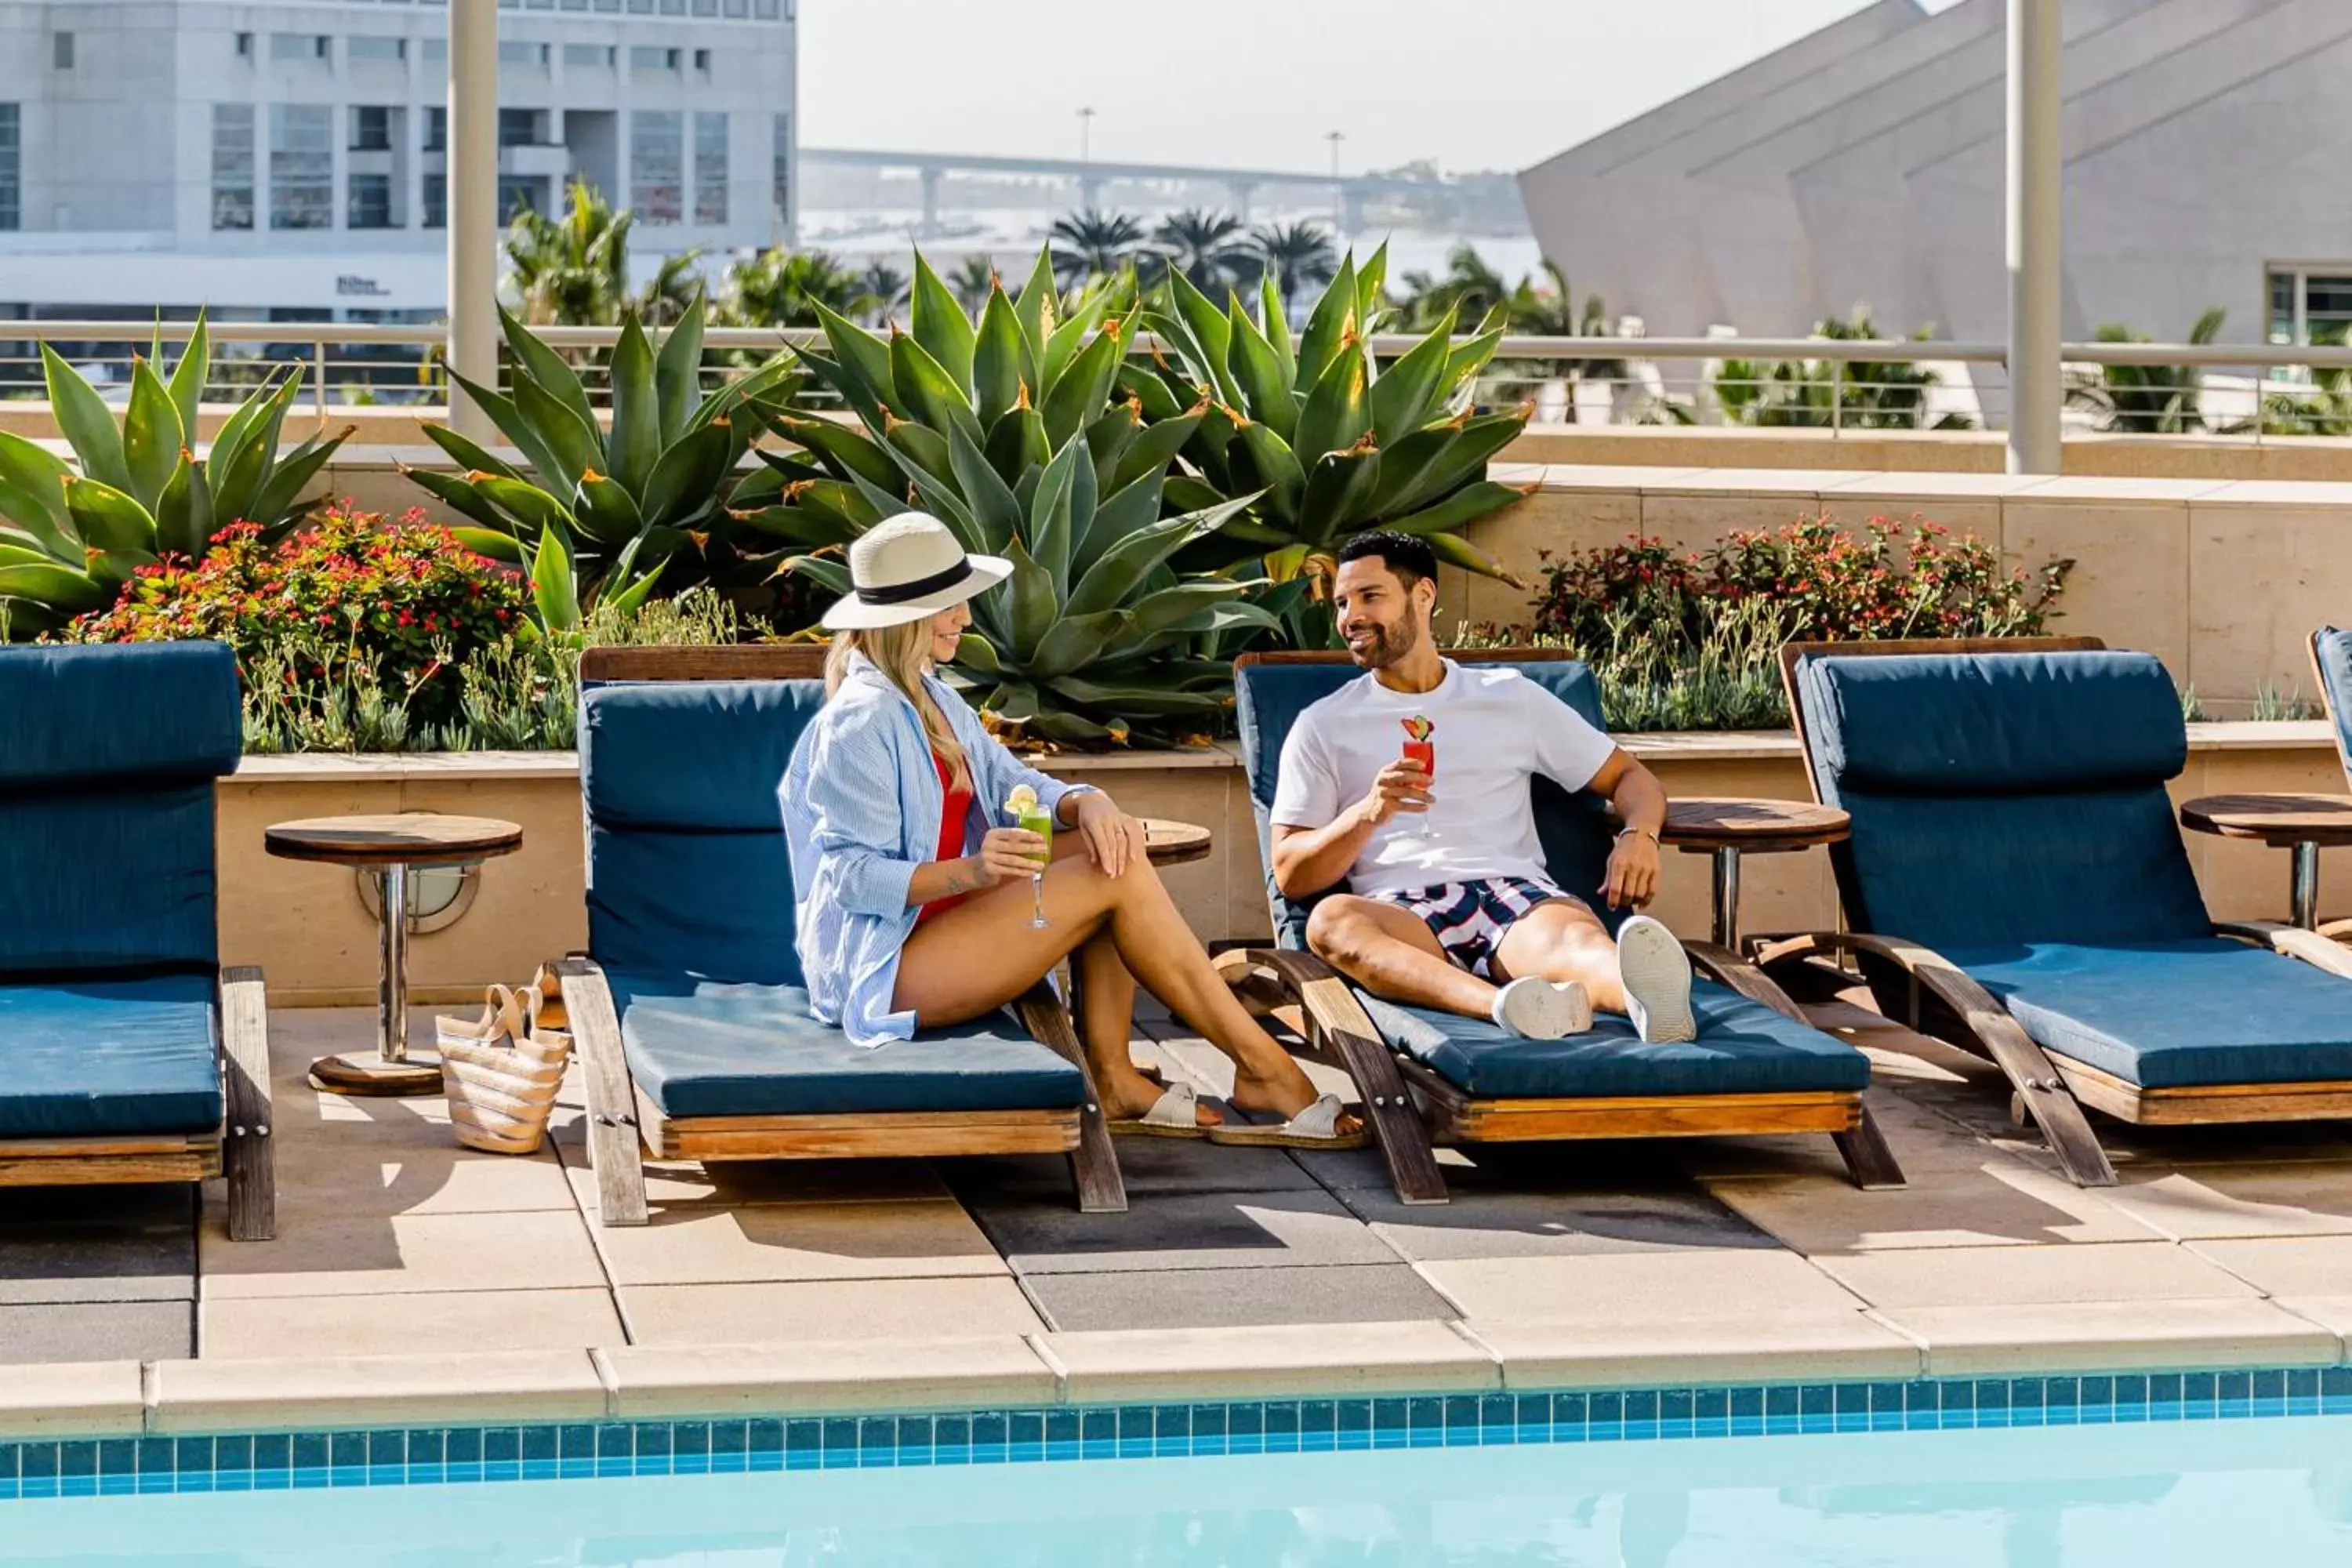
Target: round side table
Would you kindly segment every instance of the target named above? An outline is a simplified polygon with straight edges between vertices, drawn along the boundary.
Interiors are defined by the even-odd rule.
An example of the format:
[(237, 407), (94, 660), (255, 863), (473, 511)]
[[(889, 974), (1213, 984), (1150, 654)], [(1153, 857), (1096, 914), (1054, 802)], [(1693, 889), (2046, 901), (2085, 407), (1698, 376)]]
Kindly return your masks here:
[(1213, 834), (1208, 827), (1170, 819), (1140, 818), (1147, 834), (1147, 858), (1153, 866), (1161, 868), (1195, 862), (1207, 858), (1213, 850)]
[(1762, 799), (1695, 797), (1671, 800), (1662, 841), (1687, 853), (1710, 853), (1713, 858), (1712, 900), (1712, 942), (1738, 952), (1741, 858), (1744, 853), (1791, 853), (1847, 838), (1851, 821), (1843, 810), (1805, 802)]
[(352, 1051), (320, 1058), (311, 1065), (310, 1082), (318, 1089), (352, 1095), (387, 1097), (439, 1093), (442, 1086), (438, 1058), (412, 1058), (407, 1045), (407, 874), (411, 868), (470, 865), (512, 853), (521, 847), (523, 830), (514, 823), (497, 819), (419, 813), (312, 818), (276, 824), (264, 831), (267, 852), (276, 858), (349, 867), (375, 872), (378, 879), (381, 936), (378, 1039), (374, 1052)]
[(2320, 848), (2352, 845), (2352, 796), (2319, 795), (2248, 795), (2203, 796), (2182, 804), (2178, 814), (2183, 826), (2194, 831), (2291, 849), (2290, 919), (2293, 925), (2307, 930), (2316, 929)]

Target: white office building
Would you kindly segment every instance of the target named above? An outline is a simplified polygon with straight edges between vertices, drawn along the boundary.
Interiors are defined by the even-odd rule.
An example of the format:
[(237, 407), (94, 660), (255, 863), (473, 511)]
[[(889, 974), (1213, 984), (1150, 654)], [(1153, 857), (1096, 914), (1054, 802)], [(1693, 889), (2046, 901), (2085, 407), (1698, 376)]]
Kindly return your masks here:
[[(1866, 304), (1881, 330), (1997, 343), (2007, 334), (2004, 210), (2005, 0), (1968, 0), (1931, 16), (1912, 0), (1880, 3), (1522, 174), (1521, 189), (1538, 239), (1581, 293), (1593, 290), (1654, 336), (1696, 336), (1725, 326), (1748, 336), (1802, 335), (1819, 320)], [(2224, 342), (2306, 342), (2352, 326), (2352, 204), (2335, 198), (2352, 140), (2337, 95), (2352, 66), (2352, 5), (2343, 0), (2064, 0), (2063, 75), (2064, 336), (2079, 341), (2107, 321), (2178, 342), (2209, 306), (2227, 309)]]
[[(438, 0), (0, 0), (0, 318), (114, 316), (206, 306), (226, 319), (432, 321), (444, 311), (448, 14)], [(630, 251), (639, 272), (691, 246), (717, 255), (787, 237), (793, 221), (795, 0), (500, 0), (499, 159), (502, 217), (522, 204), (560, 213), (564, 184), (576, 174), (637, 215)]]

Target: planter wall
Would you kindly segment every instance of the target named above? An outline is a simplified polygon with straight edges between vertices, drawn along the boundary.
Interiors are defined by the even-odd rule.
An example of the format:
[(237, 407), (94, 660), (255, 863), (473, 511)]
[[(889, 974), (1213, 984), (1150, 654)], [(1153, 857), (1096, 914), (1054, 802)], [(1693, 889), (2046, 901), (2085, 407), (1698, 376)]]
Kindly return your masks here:
[[(420, 1005), (473, 999), (489, 981), (520, 982), (541, 963), (584, 942), (584, 874), (576, 762), (569, 753), (377, 758), (256, 758), (218, 787), (224, 959), (265, 965), (273, 1000), (282, 1005), (354, 1005), (373, 1000), (376, 968), (374, 926), (348, 870), (267, 858), (261, 831), (269, 822), (322, 814), (432, 810), (504, 816), (525, 826), (523, 850), (485, 867), (477, 901), (453, 927), (416, 938), (412, 950), (413, 996)], [(1102, 785), (1131, 810), (1212, 826), (1217, 850), (1209, 859), (1165, 873), (1188, 921), (1203, 938), (1263, 936), (1266, 930), (1261, 867), (1242, 771), (1230, 751), (1052, 759), (1055, 773)], [(2304, 723), (2194, 725), (2189, 766), (2175, 795), (2260, 790), (2342, 790), (2344, 779), (2324, 724)], [(1626, 746), (1659, 773), (1671, 795), (1802, 798), (1807, 793), (1793, 739), (1784, 734), (1631, 736)], [(1749, 858), (1743, 915), (1751, 931), (1834, 925), (1837, 903), (1825, 853)], [(2185, 836), (2213, 911), (2218, 917), (2277, 917), (2285, 908), (2286, 856), (2258, 846)], [(1682, 932), (1703, 935), (1707, 921), (1706, 858), (1668, 852), (1658, 913)], [(2325, 854), (2322, 906), (2329, 915), (2352, 914), (2352, 849)]]

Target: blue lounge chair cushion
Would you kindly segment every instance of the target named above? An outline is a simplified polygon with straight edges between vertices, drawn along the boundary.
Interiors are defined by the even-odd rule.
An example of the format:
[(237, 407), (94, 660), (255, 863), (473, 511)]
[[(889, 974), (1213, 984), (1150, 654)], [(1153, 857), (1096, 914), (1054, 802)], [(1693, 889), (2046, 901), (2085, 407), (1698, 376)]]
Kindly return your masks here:
[(1595, 1098), (1804, 1092), (1856, 1092), (1868, 1086), (1869, 1060), (1854, 1047), (1719, 985), (1702, 981), (1693, 990), (1700, 1037), (1693, 1043), (1654, 1044), (1641, 1042), (1630, 1021), (1617, 1015), (1598, 1015), (1592, 1030), (1549, 1042), (1514, 1037), (1484, 1020), (1429, 1010), (1397, 1006), (1359, 993), (1368, 1014), (1393, 1047), (1412, 1056), (1465, 1093), (1477, 1098)]
[(1856, 930), (1893, 933), (1944, 952), (2040, 943), (2125, 944), (2205, 939), (2212, 928), (2164, 786), (2185, 765), (2186, 737), (2178, 698), (2162, 665), (2144, 653), (2058, 652), (2043, 654), (1812, 657), (1799, 668), (1797, 685), (1822, 797), (1852, 814), (1853, 837), (1832, 850), (1843, 902)]
[(207, 967), (216, 961), (214, 782), (236, 767), (241, 743), (240, 700), (234, 655), (223, 643), (190, 642), (150, 645), (0, 647), (0, 976), (91, 975), (155, 966)]
[[(1276, 663), (1252, 664), (1236, 670), (1236, 716), (1277, 941), (1286, 948), (1304, 950), (1307, 920), (1316, 900), (1293, 900), (1284, 896), (1273, 879), (1270, 817), (1282, 745), (1301, 711), (1361, 674), (1349, 663)], [(1559, 885), (1580, 895), (1603, 884), (1614, 828), (1603, 802), (1586, 793), (1570, 794), (1548, 777), (1532, 780), (1532, 805), (1548, 871)], [(1554, 694), (1597, 728), (1606, 728), (1591, 669), (1578, 661), (1556, 659), (1519, 662), (1514, 667)], [(1631, 911), (1597, 907), (1596, 911), (1612, 932)]]
[(2223, 938), (2125, 946), (2047, 943), (1995, 951), (1945, 953), (2001, 1001), (2028, 1034), (2044, 1047), (2144, 1088), (2352, 1079), (2352, 983), (2302, 962)]
[(923, 1031), (911, 1039), (866, 1050), (809, 1016), (805, 992), (797, 986), (721, 984), (679, 977), (608, 972), (631, 1076), (666, 1115), (676, 1118), (1068, 1109), (1083, 1104), (1086, 1080), (1076, 1067), (1025, 1034), (1009, 1016), (951, 1029)]
[(693, 974), (728, 982), (797, 986), (803, 977), (796, 952), (791, 868), (777, 792), (797, 739), (823, 702), (823, 684), (812, 681), (726, 681), (609, 685), (587, 690), (582, 703), (583, 791), (589, 821), (588, 899), (590, 952), (610, 969), (639, 973)]
[(206, 974), (186, 973), (123, 980), (0, 984), (0, 1139), (88, 1137), (112, 1134), (205, 1133), (217, 1130), (224, 1112), (214, 1012), (214, 979)]

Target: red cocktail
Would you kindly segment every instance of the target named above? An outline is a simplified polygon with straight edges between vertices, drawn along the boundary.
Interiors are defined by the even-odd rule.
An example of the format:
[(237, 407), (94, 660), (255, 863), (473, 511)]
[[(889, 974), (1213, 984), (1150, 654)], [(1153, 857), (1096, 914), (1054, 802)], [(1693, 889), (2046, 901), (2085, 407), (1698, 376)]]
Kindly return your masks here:
[(1433, 721), (1416, 716), (1401, 721), (1407, 736), (1402, 753), (1404, 758), (1416, 763), (1433, 780), (1435, 769), (1435, 758), (1433, 742)]

